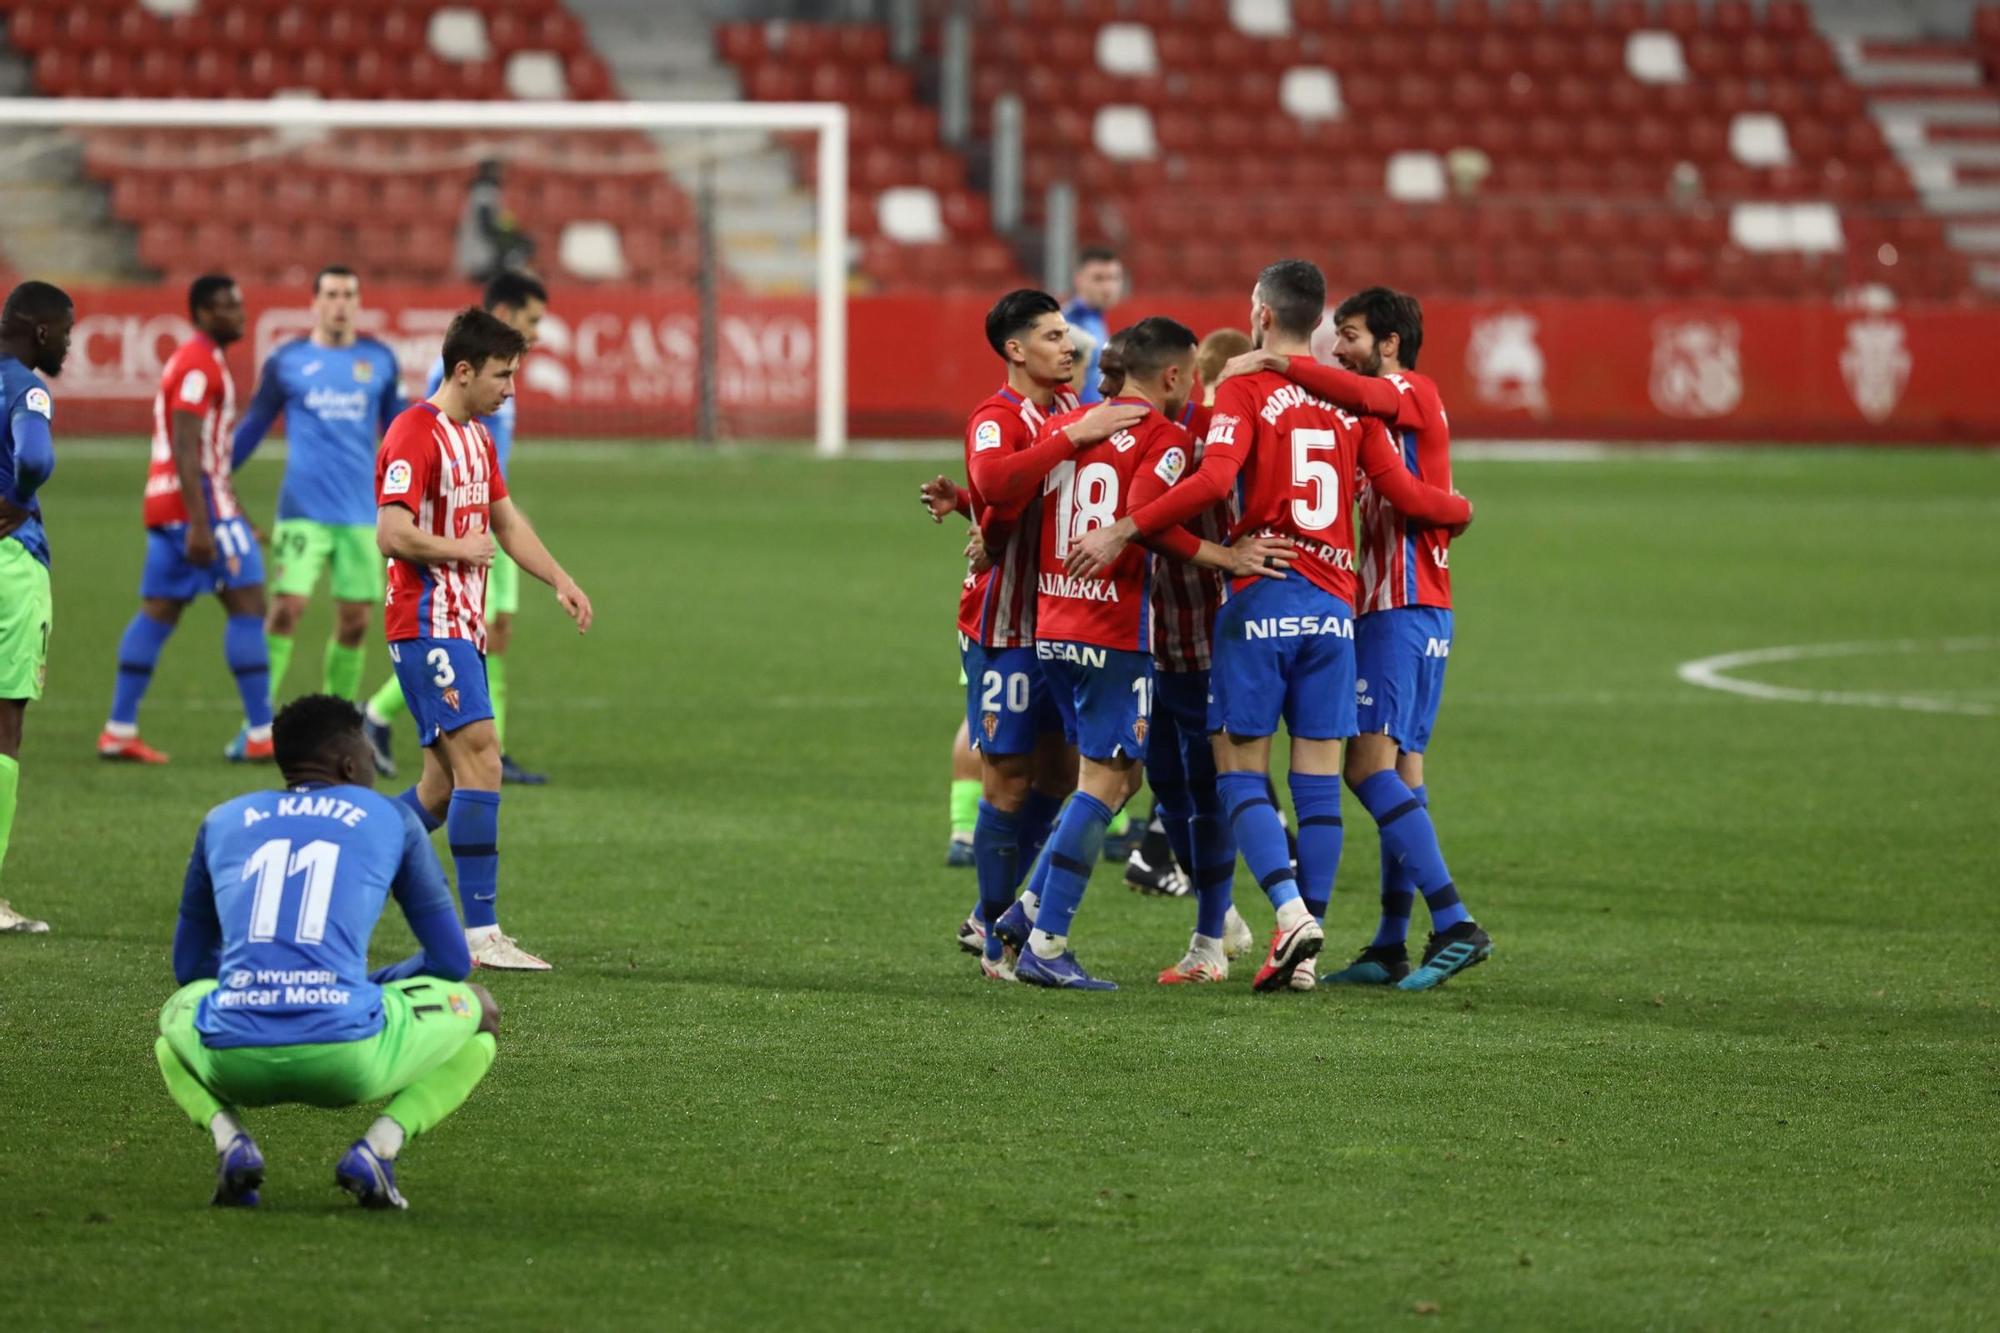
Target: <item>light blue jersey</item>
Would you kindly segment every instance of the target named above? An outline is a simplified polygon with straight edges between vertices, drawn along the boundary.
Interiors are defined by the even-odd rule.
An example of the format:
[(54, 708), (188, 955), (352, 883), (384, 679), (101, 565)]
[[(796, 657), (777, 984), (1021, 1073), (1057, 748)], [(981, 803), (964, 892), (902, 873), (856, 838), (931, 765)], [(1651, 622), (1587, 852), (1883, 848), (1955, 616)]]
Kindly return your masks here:
[(1086, 304), (1080, 299), (1073, 299), (1063, 312), (1066, 322), (1073, 328), (1085, 333), (1091, 340), (1084, 381), (1078, 393), (1079, 402), (1086, 405), (1102, 401), (1098, 387), (1101, 352), (1109, 336), (1105, 311)]
[(52, 398), (43, 380), (27, 366), (13, 357), (0, 357), (0, 496), (27, 510), (30, 517), (7, 538), (20, 542), (41, 565), (50, 565), (49, 548), (36, 493), (53, 473), (54, 457), (50, 428), (52, 420)]
[(184, 980), (213, 975), (219, 987), (204, 999), (195, 1025), (210, 1048), (306, 1044), (363, 1040), (383, 1028), (380, 990), (366, 968), (369, 939), (392, 893), (421, 942), (457, 933), (457, 919), (448, 888), (423, 826), (409, 808), (360, 786), (342, 785), (255, 792), (215, 806), (200, 826), (188, 867), (175, 946), (176, 974)]
[(403, 407), (398, 386), (399, 367), (388, 345), (364, 335), (345, 348), (323, 347), (303, 337), (274, 350), (264, 365), (255, 395), (233, 438), (234, 464), (240, 468), (264, 437), (281, 411), (285, 415), (288, 455), (276, 517), (345, 525), (373, 525), (376, 516), (375, 465), (379, 437)]
[[(499, 467), (503, 479), (507, 476), (516, 418), (516, 401), (511, 397), (504, 401), (496, 413), (478, 418), (494, 442)], [(442, 357), (433, 366), (427, 381), (426, 396), (435, 395), (441, 385), (444, 373)]]

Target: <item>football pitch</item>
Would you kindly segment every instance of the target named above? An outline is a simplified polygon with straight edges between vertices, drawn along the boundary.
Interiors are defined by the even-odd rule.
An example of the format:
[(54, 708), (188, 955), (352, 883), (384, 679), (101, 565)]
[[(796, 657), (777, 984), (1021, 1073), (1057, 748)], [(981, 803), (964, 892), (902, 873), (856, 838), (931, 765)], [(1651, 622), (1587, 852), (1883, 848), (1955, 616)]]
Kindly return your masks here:
[[(1996, 454), (1777, 450), (1568, 463), (1465, 462), (1457, 475), (1479, 518), (1453, 552), (1458, 632), (1429, 772), (1431, 803), (1456, 882), (1498, 945), (1493, 960), (1436, 992), (1253, 996), (1247, 962), (1220, 988), (1153, 985), (1187, 943), (1192, 904), (1135, 897), (1101, 866), (1073, 934), (1081, 958), (1122, 992), (1066, 995), (984, 982), (951, 938), (975, 895), (969, 872), (945, 870), (947, 743), (961, 709), (953, 631), (962, 527), (924, 522), (913, 494), (939, 464), (657, 450), (563, 452), (528, 438), (516, 460), (515, 493), (598, 607), (584, 640), (530, 581), (512, 660), (510, 750), (554, 782), (507, 792), (502, 814), (502, 919), (555, 973), (490, 977), (504, 1010), (498, 1063), (464, 1108), (401, 1158), (407, 1215), (363, 1214), (332, 1186), (332, 1163), (371, 1113), (278, 1109), (245, 1114), (271, 1165), (260, 1210), (211, 1210), (212, 1148), (169, 1101), (151, 1056), (186, 854), (205, 809), (274, 775), (221, 762), (237, 720), (216, 607), (194, 608), (169, 646), (141, 721), (171, 768), (106, 767), (93, 754), (140, 568), (143, 453), (71, 450), (45, 495), (57, 565), (50, 693), (28, 716), (19, 823), (0, 891), (55, 932), (0, 941), (0, 1320), (10, 1328), (358, 1327), (1259, 1328), (1433, 1322), (1471, 1328), (1990, 1327), (2000, 1309), (2000, 467)], [(1373, 928), (1378, 866), (1372, 823), (1350, 796), (1327, 957), (1345, 959)], [(1724, 674), (1806, 699), (1747, 697), (1679, 680), (1681, 664), (1756, 649), (1793, 649)], [(303, 629), (288, 690), (317, 686), (324, 603)], [(267, 523), (278, 467), (258, 459), (243, 485)], [(412, 948), (393, 910), (375, 939), (378, 963)], [(1240, 869), (1237, 898), (1261, 936), (1271, 914)]]

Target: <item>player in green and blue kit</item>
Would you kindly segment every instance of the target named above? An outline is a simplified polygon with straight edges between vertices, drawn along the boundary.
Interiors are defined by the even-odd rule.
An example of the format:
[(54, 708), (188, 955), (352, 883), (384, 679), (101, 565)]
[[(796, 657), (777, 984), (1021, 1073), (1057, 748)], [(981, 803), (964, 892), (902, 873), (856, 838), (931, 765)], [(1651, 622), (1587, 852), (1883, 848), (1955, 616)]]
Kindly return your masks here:
[[(27, 705), (42, 696), (52, 621), (49, 548), (37, 494), (53, 473), (52, 399), (41, 375), (58, 376), (68, 352), (74, 319), (73, 303), (63, 291), (45, 282), (27, 281), (14, 288), (0, 310), (0, 868), (4, 868), (19, 788), (19, 757)], [(0, 932), (43, 933), (47, 924), (21, 915), (0, 898)]]
[[(518, 564), (504, 552), (496, 550), (488, 574), (485, 611), (488, 636), (486, 667), (496, 738), (501, 747), (502, 781), (525, 785), (545, 785), (547, 775), (523, 769), (506, 751), (507, 681), (504, 656), (510, 644), (514, 618), (520, 606), (520, 572)], [(493, 278), (483, 290), (482, 307), (522, 335), (532, 349), (548, 302), (547, 290), (535, 277), (509, 271)], [(382, 772), (395, 772), (391, 750), (392, 720), (407, 708), (399, 680), (394, 673), (369, 700), (364, 711), (368, 734)], [(515, 426), (515, 399), (509, 397), (495, 414), (478, 419), (492, 438), (503, 478), (507, 476)], [(427, 382), (426, 395), (436, 393), (445, 375), (442, 358), (432, 368)]]
[[(495, 1060), (499, 1008), (485, 989), (465, 982), (473, 965), (448, 888), (423, 825), (411, 809), (374, 792), (372, 755), (351, 702), (315, 694), (292, 702), (274, 720), (275, 755), (286, 789), (251, 793), (216, 806), (200, 825), (188, 866), (172, 955), (179, 989), (160, 1013), (155, 1053), (168, 1090), (197, 1126), (211, 1131), (218, 1154), (216, 1205), (256, 1205), (266, 1166), (235, 1108), (288, 1103), (344, 1108), (390, 1098), (385, 1110), (337, 1162), (334, 1182), (370, 1208), (403, 1208), (393, 1166), (404, 1141), (432, 1129), (464, 1101)], [(367, 972), (367, 946), (388, 897), (394, 895), (422, 952), (395, 965)]]
[(324, 571), (331, 565), (331, 591), (336, 604), (335, 630), (324, 656), (324, 690), (348, 699), (358, 698), (365, 666), (364, 645), (371, 614), (385, 596), (385, 564), (374, 542), (374, 472), (379, 437), (402, 408), (396, 358), (387, 344), (357, 333), (361, 284), (352, 269), (330, 265), (315, 276), (312, 307), (317, 323), (312, 333), (276, 349), (265, 362), (254, 399), (233, 437), (233, 463), (239, 470), (283, 412), (288, 452), (271, 542), (271, 599), (266, 632), (272, 698), (277, 699), (293, 652), (297, 626)]

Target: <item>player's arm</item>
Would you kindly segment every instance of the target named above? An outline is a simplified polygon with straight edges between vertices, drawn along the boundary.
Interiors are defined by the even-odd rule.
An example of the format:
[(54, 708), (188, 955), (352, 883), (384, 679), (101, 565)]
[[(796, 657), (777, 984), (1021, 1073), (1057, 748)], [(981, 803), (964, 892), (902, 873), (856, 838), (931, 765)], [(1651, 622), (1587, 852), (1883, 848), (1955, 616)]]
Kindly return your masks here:
[(219, 968), (222, 939), (220, 922), (206, 860), (204, 823), (196, 837), (187, 867), (173, 946), (173, 966), (177, 985), (186, 985), (196, 980), (216, 978)]
[(460, 538), (447, 537), (422, 531), (417, 525), (414, 512), (399, 503), (387, 503), (378, 507), (377, 534), (378, 550), (387, 558), (404, 560), (423, 565), (438, 565), (463, 562), (478, 565), (491, 565), (493, 557), (492, 541), (483, 535)]
[(1009, 453), (992, 448), (980, 449), (978, 438), (968, 466), (975, 484), (991, 504), (1011, 504), (1032, 498), (1051, 469), (1082, 447), (1108, 438), (1120, 430), (1131, 428), (1145, 417), (1146, 407), (1134, 404), (1100, 403), (1059, 429), (1046, 422), (1031, 446)]
[(464, 933), (430, 839), (413, 812), (404, 810), (403, 853), (391, 891), (420, 947), (419, 953), (370, 974), (370, 980), (379, 985), (423, 975), (458, 981), (470, 976), (472, 965)]
[[(1203, 539), (1187, 529), (1178, 526), (1138, 540), (1150, 550), (1198, 566), (1219, 570), (1232, 577), (1262, 576), (1280, 578), (1295, 556), (1295, 548), (1287, 538), (1256, 536), (1229, 547)], [(1140, 463), (1128, 501), (1128, 510), (1135, 511), (1151, 504), (1182, 481), (1186, 463), (1186, 449), (1179, 435), (1162, 432)]]
[(1277, 373), (1329, 403), (1353, 414), (1375, 417), (1400, 428), (1421, 429), (1428, 423), (1422, 406), (1406, 388), (1385, 377), (1364, 376), (1338, 367), (1324, 365), (1309, 356), (1283, 356), (1263, 350), (1252, 350), (1229, 360), (1218, 377), (1218, 385), (1238, 375), (1269, 371)]
[(1461, 530), (1472, 522), (1472, 504), (1462, 496), (1425, 483), (1410, 473), (1384, 430), (1363, 429), (1358, 457), (1363, 471), (1377, 491), (1405, 516), (1427, 525)]
[(27, 406), (25, 394), (13, 411), (10, 418), (14, 449), (13, 459), (14, 483), (12, 490), (0, 497), (0, 540), (27, 522), (35, 494), (53, 475), (55, 458), (49, 420), (38, 411)]
[(215, 543), (203, 482), (201, 459), (202, 414), (207, 406), (206, 377), (197, 371), (183, 377), (181, 387), (173, 394), (174, 404), (170, 415), (171, 453), (187, 516), (185, 551), (189, 563), (197, 567), (206, 567), (216, 559)]
[(553, 588), (562, 607), (576, 623), (580, 633), (588, 632), (594, 613), (589, 598), (551, 555), (527, 519), (508, 497), (503, 494), (492, 500), (490, 512), (495, 535), (501, 546), (523, 570)]
[(257, 389), (249, 406), (232, 436), (232, 470), (242, 468), (264, 439), (284, 406), (284, 394), (275, 354), (266, 360), (261, 372)]
[(1224, 386), (1218, 395), (1201, 463), (1191, 474), (1143, 507), (1136, 507), (1115, 523), (1087, 534), (1074, 546), (1066, 567), (1070, 576), (1080, 578), (1098, 577), (1115, 562), (1134, 537), (1155, 535), (1180, 526), (1227, 497), (1241, 467), (1243, 454), (1254, 426), (1253, 395)]

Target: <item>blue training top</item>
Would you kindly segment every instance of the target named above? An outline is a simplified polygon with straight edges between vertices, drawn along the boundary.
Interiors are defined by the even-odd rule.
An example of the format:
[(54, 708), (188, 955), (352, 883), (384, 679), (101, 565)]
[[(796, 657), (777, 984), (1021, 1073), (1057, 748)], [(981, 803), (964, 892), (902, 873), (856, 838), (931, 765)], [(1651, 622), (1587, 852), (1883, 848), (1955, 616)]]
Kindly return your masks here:
[(1069, 325), (1082, 331), (1093, 340), (1088, 359), (1084, 382), (1078, 393), (1079, 402), (1087, 405), (1102, 401), (1098, 390), (1100, 357), (1109, 334), (1105, 311), (1085, 304), (1081, 299), (1073, 299), (1063, 312), (1065, 319)]
[[(383, 1028), (379, 984), (421, 974), (463, 981), (472, 967), (458, 915), (423, 825), (408, 807), (357, 785), (311, 785), (290, 790), (253, 792), (216, 806), (204, 820), (190, 856), (174, 945), (175, 973), (180, 984), (214, 976), (220, 985), (202, 1001), (195, 1024), (210, 1048), (257, 1047), (352, 1041), (368, 1038)], [(394, 895), (423, 951), (401, 963), (368, 974), (366, 961), (369, 939), (390, 895)]]
[(49, 546), (36, 493), (52, 476), (55, 464), (51, 427), (53, 401), (44, 381), (32, 369), (14, 357), (0, 357), (0, 414), (0, 495), (31, 515), (9, 535), (46, 567), (50, 562)]
[[(509, 396), (495, 414), (477, 418), (494, 441), (499, 469), (504, 479), (507, 475), (516, 419), (515, 399)], [(442, 382), (444, 371), (443, 361), (441, 356), (433, 367), (428, 378), (426, 392), (427, 396), (436, 394)]]
[(389, 346), (364, 335), (348, 347), (324, 347), (302, 337), (280, 347), (266, 359), (255, 396), (233, 436), (234, 466), (243, 466), (281, 413), (285, 415), (288, 454), (276, 512), (279, 519), (305, 519), (332, 524), (373, 526), (376, 515), (375, 468), (379, 438), (403, 407), (398, 386), (399, 367)]

